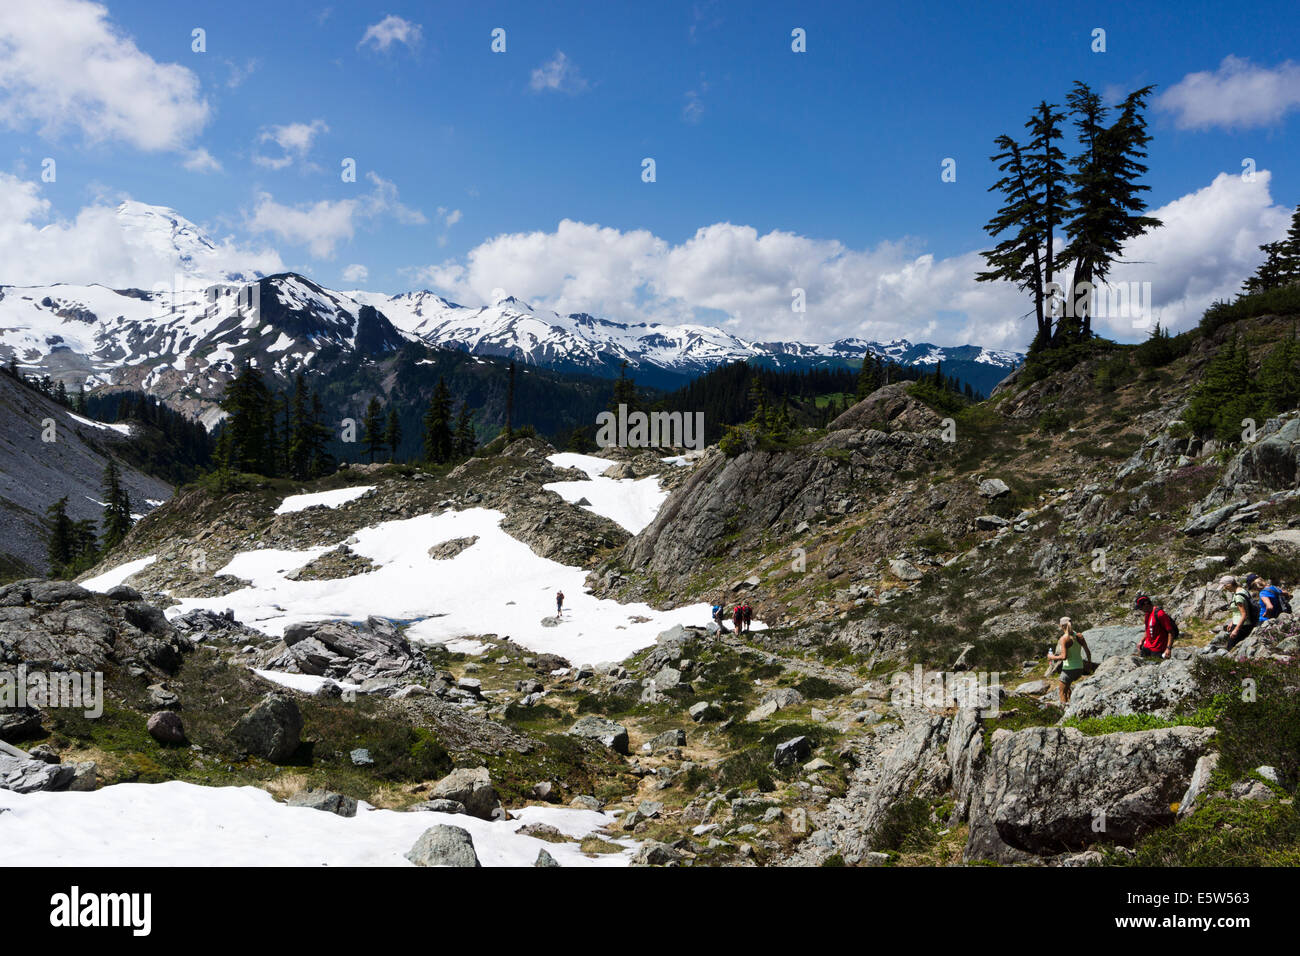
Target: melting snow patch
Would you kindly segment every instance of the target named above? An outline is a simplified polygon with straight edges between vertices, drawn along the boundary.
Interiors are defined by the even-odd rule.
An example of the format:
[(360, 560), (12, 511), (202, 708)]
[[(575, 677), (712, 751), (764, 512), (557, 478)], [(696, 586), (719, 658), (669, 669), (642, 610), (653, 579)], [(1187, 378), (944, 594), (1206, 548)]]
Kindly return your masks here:
[(335, 683), (343, 690), (358, 691), (361, 685), (340, 681), (335, 681), (325, 677), (268, 670), (254, 668), (253, 672), (264, 679), (280, 685), (303, 693), (314, 694), (318, 689), (326, 684)]
[(122, 583), (131, 576), (152, 564), (157, 560), (156, 556), (148, 556), (119, 566), (95, 577), (81, 582), (82, 586), (89, 590), (99, 592), (105, 592)]
[[(252, 787), (208, 787), (173, 780), (158, 784), (117, 784), (87, 793), (66, 792), (21, 794), (0, 790), (5, 839), (0, 842), (0, 865), (92, 866), (190, 866), (198, 859), (208, 866), (411, 866), (404, 856), (426, 829), (442, 823), (469, 831), (482, 866), (531, 866), (543, 848), (563, 866), (627, 866), (636, 845), (630, 840), (616, 840), (621, 852), (587, 857), (576, 843), (551, 843), (516, 832), (530, 822), (550, 824), (570, 836), (582, 837), (613, 821), (613, 816), (592, 811), (547, 807), (527, 807), (513, 812), (514, 820), (488, 822), (462, 814), (374, 809), (363, 803), (353, 818), (277, 802), (268, 792)], [(166, 821), (184, 821), (182, 826), (161, 825)]]
[(595, 477), (585, 481), (557, 482), (542, 485), (545, 490), (554, 491), (571, 504), (586, 498), (585, 510), (610, 519), (633, 534), (637, 534), (651, 523), (669, 494), (661, 488), (657, 477), (638, 479), (619, 479)]
[(376, 486), (357, 486), (322, 492), (297, 495), (286, 497), (276, 509), (275, 514), (284, 514), (297, 512), (318, 505), (334, 508), (361, 497), (372, 490)]
[(84, 425), (103, 430), (110, 430), (129, 437), (131, 433), (129, 425), (124, 423), (105, 423), (89, 419), (83, 417), (72, 413), (68, 413), (72, 419)]
[[(267, 550), (240, 553), (220, 572), (251, 580), (251, 586), (218, 597), (185, 599), (166, 612), (173, 618), (196, 608), (233, 609), (238, 619), (270, 635), (279, 637), (290, 623), (325, 619), (358, 620), (374, 614), (394, 620), (417, 620), (406, 631), (410, 640), (437, 643), (495, 633), (534, 651), (559, 653), (579, 663), (621, 659), (655, 642), (656, 635), (677, 624), (706, 624), (710, 610), (704, 603), (662, 612), (642, 603), (624, 605), (584, 593), (586, 569), (568, 567), (540, 556), (498, 527), (504, 515), (494, 510), (477, 508), (386, 522), (357, 531), (352, 550), (377, 566), (376, 570), (341, 579), (293, 582), (283, 575), (330, 549), (322, 547), (300, 552)], [(450, 559), (434, 560), (428, 554), (430, 547), (445, 541), (477, 535), (477, 543)], [(557, 626), (545, 627), (541, 619), (554, 613), (556, 591), (566, 593), (564, 613)]]

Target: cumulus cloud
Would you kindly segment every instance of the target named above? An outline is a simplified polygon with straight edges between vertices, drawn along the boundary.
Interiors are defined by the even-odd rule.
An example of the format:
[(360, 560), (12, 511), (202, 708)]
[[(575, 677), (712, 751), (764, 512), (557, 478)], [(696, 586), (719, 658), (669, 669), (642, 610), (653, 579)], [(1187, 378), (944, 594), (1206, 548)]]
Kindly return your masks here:
[(361, 264), (351, 264), (344, 268), (342, 275), (345, 281), (351, 283), (364, 283), (368, 277), (368, 268)]
[[(171, 282), (174, 276), (188, 269), (161, 243), (129, 226), (113, 204), (97, 203), (81, 208), (71, 220), (51, 216), (51, 203), (40, 194), (40, 185), (0, 172), (0, 284), (37, 285), (61, 282), (76, 284), (96, 283), (116, 288), (150, 288), (160, 282)], [(219, 242), (201, 261), (189, 263), (188, 268), (200, 268), (207, 275), (259, 271), (270, 275), (285, 268), (278, 254), (270, 250), (249, 248), (227, 239)]]
[(0, 4), (0, 123), (21, 130), (33, 125), (43, 136), (56, 137), (68, 129), (77, 129), (89, 142), (120, 141), (144, 151), (183, 150), (209, 121), (210, 108), (201, 95), (197, 75), (183, 66), (156, 62), (110, 22), (106, 7), (86, 0), (7, 0)]
[(366, 177), (375, 187), (370, 192), (356, 199), (325, 200), (291, 206), (277, 202), (269, 192), (259, 193), (253, 212), (247, 219), (246, 225), (251, 231), (269, 233), (296, 245), (306, 245), (312, 255), (318, 258), (331, 258), (337, 245), (352, 238), (359, 224), (389, 216), (404, 224), (421, 224), (427, 221), (423, 214), (402, 204), (398, 199), (397, 186), (370, 171)]
[[(975, 283), (975, 273), (987, 267), (977, 250), (944, 258), (925, 253), (915, 241), (883, 242), (869, 249), (852, 249), (835, 240), (816, 239), (776, 230), (762, 235), (750, 226), (719, 222), (702, 228), (685, 241), (674, 245), (645, 230), (626, 231), (564, 219), (553, 232), (507, 233), (480, 243), (462, 260), (449, 260), (418, 270), (414, 278), (461, 302), (490, 302), (493, 289), (504, 288), (536, 305), (563, 313), (589, 312), (629, 322), (720, 322), (750, 340), (793, 339), (822, 342), (853, 336), (879, 340), (902, 338), (952, 344), (969, 342), (994, 347), (1024, 347), (1033, 333), (1029, 299), (1005, 283)], [(1124, 263), (1112, 269), (1112, 283), (1150, 283), (1150, 317), (1176, 329), (1194, 324), (1212, 300), (1231, 296), (1259, 262), (1258, 245), (1284, 233), (1290, 211), (1272, 203), (1267, 172), (1260, 171), (1252, 182), (1224, 173), (1207, 186), (1152, 212), (1166, 225), (1126, 246)], [(1144, 337), (1129, 314), (1097, 319), (1097, 331), (1129, 340)], [(804, 289), (807, 311), (799, 314), (791, 309), (794, 289)]]
[(395, 44), (400, 43), (413, 50), (420, 44), (422, 37), (422, 28), (420, 24), (414, 23), (396, 15), (387, 15), (380, 21), (368, 27), (357, 47), (367, 46), (378, 52), (386, 52)]
[(1172, 114), (1176, 126), (1187, 129), (1207, 129), (1213, 127), (1236, 129), (1271, 125), (1281, 120), (1284, 115), (1300, 106), (1300, 64), (1288, 60), (1273, 68), (1258, 66), (1246, 59), (1228, 55), (1216, 70), (1191, 73), (1157, 97), (1156, 106)]
[(329, 128), (323, 120), (317, 119), (309, 123), (296, 122), (283, 125), (274, 125), (261, 130), (257, 142), (263, 144), (272, 143), (279, 147), (280, 156), (267, 156), (256, 154), (252, 157), (255, 164), (276, 170), (285, 168), (297, 161), (303, 161), (310, 151), (317, 134), (328, 132)]
[(534, 92), (557, 92), (576, 93), (584, 91), (588, 85), (586, 81), (581, 75), (576, 65), (572, 63), (564, 52), (558, 50), (553, 58), (541, 66), (534, 69), (531, 74), (530, 87)]
[(220, 171), (222, 167), (219, 161), (205, 148), (198, 148), (190, 152), (183, 162), (184, 168), (191, 171), (203, 173)]

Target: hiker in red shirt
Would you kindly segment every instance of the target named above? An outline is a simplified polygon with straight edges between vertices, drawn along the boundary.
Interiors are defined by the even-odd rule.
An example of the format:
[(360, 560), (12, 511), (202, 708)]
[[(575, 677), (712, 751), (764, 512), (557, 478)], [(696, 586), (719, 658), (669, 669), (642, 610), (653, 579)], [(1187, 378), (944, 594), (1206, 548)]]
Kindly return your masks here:
[(1142, 614), (1144, 619), (1144, 638), (1136, 650), (1136, 656), (1143, 658), (1152, 657), (1167, 659), (1171, 656), (1173, 642), (1180, 635), (1177, 626), (1169, 615), (1161, 608), (1155, 607), (1147, 595), (1140, 595), (1136, 598), (1134, 608)]

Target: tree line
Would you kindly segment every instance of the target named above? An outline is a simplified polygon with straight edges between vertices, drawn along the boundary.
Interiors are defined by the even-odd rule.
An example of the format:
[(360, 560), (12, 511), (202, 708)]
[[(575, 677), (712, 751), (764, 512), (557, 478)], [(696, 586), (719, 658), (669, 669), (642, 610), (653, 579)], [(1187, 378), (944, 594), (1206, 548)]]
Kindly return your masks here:
[(133, 524), (129, 494), (121, 480), (121, 472), (112, 456), (107, 459), (103, 479), (104, 508), (98, 533), (94, 519), (73, 520), (68, 513), (68, 496), (63, 496), (46, 509), (47, 526), (46, 549), (52, 577), (72, 578), (93, 566), (100, 558), (123, 540)]

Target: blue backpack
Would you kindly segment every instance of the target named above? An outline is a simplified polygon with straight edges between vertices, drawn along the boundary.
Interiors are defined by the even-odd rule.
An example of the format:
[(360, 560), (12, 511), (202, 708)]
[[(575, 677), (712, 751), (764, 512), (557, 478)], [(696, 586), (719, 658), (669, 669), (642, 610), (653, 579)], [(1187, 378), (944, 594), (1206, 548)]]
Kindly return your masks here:
[(1261, 598), (1267, 597), (1274, 609), (1272, 614), (1265, 613), (1261, 616), (1274, 618), (1283, 613), (1291, 613), (1291, 607), (1282, 589), (1274, 585), (1270, 585), (1260, 592)]

